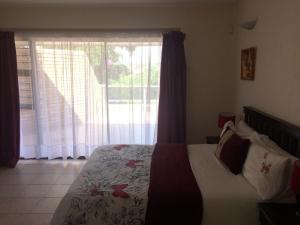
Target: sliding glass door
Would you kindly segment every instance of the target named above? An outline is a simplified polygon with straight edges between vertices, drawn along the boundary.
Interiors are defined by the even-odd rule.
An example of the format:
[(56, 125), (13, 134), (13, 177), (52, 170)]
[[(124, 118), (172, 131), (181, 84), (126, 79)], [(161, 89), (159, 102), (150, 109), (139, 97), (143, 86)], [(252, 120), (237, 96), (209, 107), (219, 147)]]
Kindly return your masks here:
[(16, 40), (18, 64), (21, 108), (21, 156), (27, 158), (44, 158), (71, 157), (75, 158), (82, 156), (88, 157), (97, 146), (109, 144), (153, 144), (156, 140), (157, 110), (158, 106), (161, 51), (161, 36), (144, 37), (131, 35), (124, 37), (109, 36), (88, 38), (78, 37), (46, 37), (28, 36), (24, 38), (20, 37)]

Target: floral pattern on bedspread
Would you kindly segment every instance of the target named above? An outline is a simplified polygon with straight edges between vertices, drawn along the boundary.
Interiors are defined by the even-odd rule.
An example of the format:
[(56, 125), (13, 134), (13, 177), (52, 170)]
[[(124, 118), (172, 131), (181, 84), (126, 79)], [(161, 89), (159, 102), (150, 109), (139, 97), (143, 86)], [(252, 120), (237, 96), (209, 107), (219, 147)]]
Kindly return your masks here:
[(52, 220), (51, 225), (140, 225), (144, 224), (147, 202), (149, 182), (151, 157), (153, 150), (153, 146), (139, 145), (118, 145), (116, 146), (103, 146), (96, 149), (87, 163), (82, 170), (78, 177), (71, 186), (68, 192), (57, 209)]

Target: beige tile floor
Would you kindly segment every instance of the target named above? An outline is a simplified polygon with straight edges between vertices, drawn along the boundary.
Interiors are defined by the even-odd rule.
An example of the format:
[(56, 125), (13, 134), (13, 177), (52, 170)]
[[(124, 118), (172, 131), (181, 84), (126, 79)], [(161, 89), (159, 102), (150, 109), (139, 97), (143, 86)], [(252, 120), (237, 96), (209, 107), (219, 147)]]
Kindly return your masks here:
[(68, 189), (70, 185), (77, 176), (83, 166), (87, 162), (84, 160), (20, 160), (16, 168), (12, 169), (0, 168), (0, 225), (49, 225), (51, 219), (54, 212), (60, 201)]

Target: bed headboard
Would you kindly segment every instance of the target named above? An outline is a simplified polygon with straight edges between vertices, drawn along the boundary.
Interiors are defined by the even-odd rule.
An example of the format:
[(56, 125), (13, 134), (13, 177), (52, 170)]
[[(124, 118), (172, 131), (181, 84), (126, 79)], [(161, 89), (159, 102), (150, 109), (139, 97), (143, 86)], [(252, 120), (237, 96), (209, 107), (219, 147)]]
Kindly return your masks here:
[(286, 151), (295, 156), (300, 158), (300, 127), (294, 125), (263, 112), (251, 107), (243, 107), (244, 109), (245, 122), (251, 127), (260, 133), (267, 135), (271, 139), (275, 142)]

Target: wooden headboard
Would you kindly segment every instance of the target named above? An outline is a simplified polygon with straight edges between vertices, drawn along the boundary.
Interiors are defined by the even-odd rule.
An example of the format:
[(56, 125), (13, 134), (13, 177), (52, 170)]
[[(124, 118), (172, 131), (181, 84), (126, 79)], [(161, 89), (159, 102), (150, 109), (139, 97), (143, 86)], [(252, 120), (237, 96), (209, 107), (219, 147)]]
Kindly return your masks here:
[(286, 151), (295, 156), (300, 158), (300, 127), (294, 125), (263, 112), (251, 107), (244, 107), (244, 114), (246, 123), (251, 127), (260, 133), (267, 135), (271, 139), (275, 142), (282, 148)]

